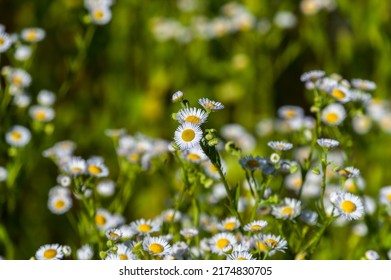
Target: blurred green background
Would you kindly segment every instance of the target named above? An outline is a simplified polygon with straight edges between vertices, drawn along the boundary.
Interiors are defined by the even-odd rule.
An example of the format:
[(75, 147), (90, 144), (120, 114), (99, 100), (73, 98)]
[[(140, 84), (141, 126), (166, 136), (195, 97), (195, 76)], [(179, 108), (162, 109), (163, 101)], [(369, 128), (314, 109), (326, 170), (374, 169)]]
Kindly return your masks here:
[[(376, 97), (389, 100), (391, 87), (391, 2), (382, 0), (360, 1), (327, 1), (330, 5), (312, 14), (304, 14), (299, 0), (249, 0), (237, 1), (257, 22), (252, 27), (210, 38), (191, 37), (186, 33), (164, 40), (156, 38), (154, 28), (169, 20), (189, 31), (196, 20), (220, 18), (224, 13), (220, 8), (232, 1), (214, 0), (187, 1), (167, 0), (160, 1), (116, 0), (112, 7), (112, 19), (109, 24), (95, 27), (91, 43), (85, 54), (85, 60), (66, 92), (58, 97), (54, 107), (56, 111), (54, 135), (38, 141), (31, 157), (40, 160), (26, 166), (19, 181), (22, 186), (18, 211), (13, 217), (11, 234), (17, 245), (17, 257), (28, 258), (40, 245), (50, 242), (68, 242), (67, 221), (65, 217), (52, 215), (46, 208), (47, 192), (55, 183), (56, 167), (48, 160), (41, 157), (42, 151), (58, 141), (68, 139), (78, 143), (77, 154), (84, 156), (99, 155), (104, 157), (115, 174), (116, 163), (115, 152), (109, 138), (103, 134), (107, 128), (126, 128), (130, 134), (141, 132), (152, 137), (171, 139), (177, 124), (169, 117), (175, 109), (171, 104), (171, 94), (180, 89), (194, 105), (200, 97), (207, 97), (222, 102), (226, 108), (208, 122), (211, 127), (220, 127), (227, 123), (239, 123), (253, 133), (256, 122), (265, 117), (274, 117), (279, 105), (301, 105), (308, 113), (311, 100), (307, 100), (300, 76), (303, 72), (319, 68), (329, 73), (338, 73), (347, 79), (360, 78), (375, 81), (377, 85)], [(87, 28), (83, 22), (86, 12), (82, 0), (0, 0), (0, 23), (4, 25), (8, 33), (20, 32), (25, 27), (42, 27), (46, 32), (46, 38), (39, 43), (29, 72), (33, 78), (29, 91), (33, 98), (42, 88), (58, 93), (67, 77), (68, 61), (77, 55), (77, 38), (86, 34)], [(139, 179), (142, 191), (128, 220), (141, 216), (152, 217), (164, 207), (164, 200), (151, 194), (159, 191), (166, 195), (163, 180)], [(368, 147), (362, 167), (371, 163), (372, 167), (368, 180), (379, 187), (390, 181), (390, 176), (376, 168), (385, 162), (384, 154), (391, 155), (385, 151), (372, 151), (375, 147)], [(152, 198), (153, 203), (144, 203), (143, 197)], [(8, 128), (13, 123), (0, 120)], [(1, 64), (7, 65), (7, 58), (3, 57)], [(1, 155), (6, 158), (4, 148)]]

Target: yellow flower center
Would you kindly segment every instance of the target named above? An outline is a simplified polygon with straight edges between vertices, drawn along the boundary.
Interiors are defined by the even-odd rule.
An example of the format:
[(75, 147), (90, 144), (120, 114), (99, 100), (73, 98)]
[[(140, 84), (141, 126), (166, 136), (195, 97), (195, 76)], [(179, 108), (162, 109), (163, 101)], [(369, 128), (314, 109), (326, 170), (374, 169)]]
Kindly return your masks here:
[(103, 215), (97, 214), (95, 217), (95, 222), (98, 226), (102, 226), (106, 224), (106, 222), (107, 222), (105, 217)]
[(4, 39), (0, 37), (0, 46), (4, 44), (5, 42), (5, 40)]
[(243, 257), (239, 257), (235, 260), (248, 260), (248, 259)]
[(236, 223), (234, 222), (229, 222), (225, 224), (224, 227), (225, 229), (230, 231), (235, 229)]
[(264, 243), (259, 241), (257, 241), (256, 244), (259, 250), (263, 252), (268, 251), (268, 249)]
[(165, 218), (166, 218), (167, 221), (173, 221), (174, 219), (174, 215), (172, 214), (166, 214)]
[(191, 153), (187, 155), (187, 158), (190, 160), (197, 161), (201, 159), (201, 158), (198, 154), (192, 153)]
[(120, 236), (118, 234), (114, 232), (110, 232), (109, 235), (109, 236), (113, 238), (117, 238)]
[(278, 242), (276, 240), (272, 239), (268, 239), (264, 241), (266, 242), (265, 243), (270, 247), (273, 248), (277, 246), (278, 244)]
[(22, 134), (20, 132), (14, 131), (12, 132), (11, 133), (11, 138), (16, 141), (20, 140), (22, 138)]
[(12, 83), (16, 85), (18, 85), (22, 84), (23, 81), (21, 77), (16, 75), (16, 77), (15, 75), (12, 79)]
[(25, 37), (26, 41), (35, 41), (37, 37), (37, 33), (35, 31), (31, 31), (27, 33)]
[(253, 159), (251, 159), (247, 161), (247, 165), (251, 168), (258, 168), (260, 165), (258, 161)]
[(149, 247), (149, 249), (152, 253), (157, 254), (159, 254), (163, 252), (164, 251), (164, 247), (160, 244), (156, 243), (152, 243)]
[(219, 239), (216, 243), (217, 248), (221, 250), (225, 247), (230, 244), (229, 240), (225, 238), (220, 238), (222, 239)]
[(293, 211), (292, 207), (286, 206), (288, 207), (284, 207), (281, 211), (281, 215), (286, 216), (292, 216), (293, 212)]
[(152, 229), (150, 225), (146, 224), (141, 224), (138, 226), (138, 230), (141, 232), (146, 233), (148, 232), (152, 230), (150, 229)]
[(196, 116), (192, 115), (191, 115), (187, 117), (186, 117), (185, 121), (188, 122), (195, 123), (193, 124), (198, 124), (200, 122), (200, 118)]
[(35, 117), (37, 120), (41, 120), (41, 121), (46, 119), (46, 115), (44, 111), (38, 111), (35, 113)]
[(71, 171), (75, 172), (79, 172), (83, 171), (83, 169), (79, 167), (73, 167), (72, 166)]
[(391, 201), (391, 193), (387, 195), (387, 199), (390, 201)]
[(100, 18), (101, 20), (104, 16), (104, 13), (100, 10), (98, 10), (94, 12), (94, 17), (99, 20)]
[(346, 94), (342, 91), (339, 89), (334, 89), (332, 92), (332, 96), (336, 98), (337, 99), (342, 99), (346, 97)]
[(128, 257), (124, 254), (119, 254), (119, 259), (122, 260), (128, 260)]
[(102, 171), (103, 170), (99, 167), (95, 165), (89, 165), (88, 167), (88, 171), (93, 174), (100, 174)]
[(57, 250), (53, 249), (47, 249), (46, 251), (45, 249), (44, 255), (43, 253), (44, 258), (49, 259), (54, 259), (52, 258), (56, 257), (57, 253)]
[(58, 209), (62, 209), (64, 207), (65, 203), (63, 200), (57, 200), (55, 203), (54, 207)]
[(211, 164), (209, 170), (213, 173), (218, 173), (218, 169), (215, 165)]
[(351, 213), (355, 211), (357, 207), (356, 206), (353, 202), (347, 200), (343, 202), (342, 201), (341, 207), (344, 212)]
[(136, 153), (129, 155), (129, 159), (134, 162), (138, 161), (140, 157), (140, 155)]
[(288, 118), (292, 118), (296, 117), (296, 111), (294, 110), (287, 110), (285, 113), (286, 117)]
[(184, 140), (186, 142), (191, 142), (195, 137), (195, 131), (192, 129), (185, 129), (182, 133), (182, 140)]
[(261, 229), (262, 227), (259, 225), (252, 225), (250, 228), (251, 231), (256, 231)]
[(207, 108), (211, 109), (215, 108), (215, 104), (211, 102), (207, 102), (204, 104), (205, 108)]
[(331, 112), (333, 113), (328, 113), (325, 117), (326, 122), (331, 123), (331, 124), (336, 123), (339, 119), (339, 118), (338, 114)]

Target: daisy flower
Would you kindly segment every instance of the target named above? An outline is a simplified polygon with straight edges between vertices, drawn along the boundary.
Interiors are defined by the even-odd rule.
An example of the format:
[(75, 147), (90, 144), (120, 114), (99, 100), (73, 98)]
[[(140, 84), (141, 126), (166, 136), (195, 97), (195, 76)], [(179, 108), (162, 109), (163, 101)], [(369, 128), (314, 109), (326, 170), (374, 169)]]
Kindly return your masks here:
[(132, 252), (131, 248), (130, 248), (124, 244), (117, 244), (116, 246), (117, 248), (116, 255), (118, 255), (120, 260), (137, 260), (137, 256)]
[(333, 87), (329, 92), (330, 97), (331, 96), (338, 101), (342, 103), (346, 103), (350, 101), (350, 93), (348, 88), (341, 86), (335, 86), (337, 87)]
[(75, 176), (83, 174), (86, 172), (87, 166), (86, 162), (83, 158), (75, 156), (72, 156), (69, 161), (64, 164), (64, 170), (70, 174), (71, 175)]
[(225, 231), (232, 231), (238, 228), (239, 228), (240, 224), (239, 220), (235, 217), (229, 217), (225, 219), (218, 225), (218, 226), (220, 230)]
[(184, 95), (182, 91), (178, 91), (173, 94), (171, 99), (173, 103), (179, 102), (183, 100), (183, 97)]
[(36, 259), (39, 260), (58, 260), (63, 259), (64, 255), (62, 251), (62, 246), (58, 244), (45, 244), (47, 245), (42, 245), (37, 251), (35, 255)]
[(22, 147), (26, 145), (30, 142), (31, 136), (30, 130), (23, 126), (19, 125), (14, 125), (6, 134), (6, 141), (9, 145), (17, 147)]
[(303, 82), (311, 81), (315, 81), (325, 76), (325, 71), (321, 70), (311, 70), (309, 71), (304, 73), (300, 76), (300, 80)]
[(111, 228), (106, 230), (105, 234), (108, 239), (113, 241), (117, 241), (121, 239), (123, 234), (121, 230), (117, 228)]
[(40, 105), (45, 106), (51, 106), (55, 103), (56, 99), (56, 95), (52, 92), (48, 90), (42, 89), (44, 90), (40, 90), (37, 96), (37, 101)]
[(251, 155), (249, 156), (243, 157), (239, 159), (239, 162), (243, 169), (246, 169), (250, 171), (254, 171), (260, 169), (264, 165), (266, 161), (265, 159), (258, 156), (255, 157)]
[(390, 186), (386, 186), (381, 188), (380, 190), (379, 197), (380, 204), (385, 205), (391, 205), (391, 184)]
[(78, 260), (90, 260), (93, 258), (94, 252), (92, 246), (88, 244), (84, 244), (84, 245), (77, 249), (76, 254)]
[(34, 105), (29, 108), (29, 114), (31, 117), (33, 119), (40, 122), (49, 122), (53, 120), (55, 116), (55, 111), (50, 107), (39, 105)]
[(200, 140), (201, 140), (203, 135), (202, 131), (200, 127), (192, 123), (183, 123), (176, 129), (174, 139), (176, 143), (179, 147), (181, 150), (185, 150), (190, 149), (194, 147), (199, 146)]
[(309, 210), (304, 210), (301, 214), (300, 219), (301, 217), (301, 220), (309, 225), (316, 225), (318, 217), (318, 214), (316, 212)]
[(337, 103), (333, 103), (328, 105), (322, 110), (321, 114), (321, 118), (324, 123), (328, 125), (334, 126), (338, 126), (339, 125), (343, 122), (346, 117), (346, 111), (343, 105)]
[(317, 139), (317, 141), (318, 145), (322, 147), (322, 148), (331, 149), (338, 147), (340, 143), (336, 140), (327, 138), (319, 138), (321, 139)]
[(32, 48), (30, 46), (22, 45), (18, 45), (15, 50), (14, 56), (15, 58), (16, 59), (20, 61), (24, 61), (28, 60), (31, 56), (32, 52)]
[(22, 30), (20, 35), (23, 40), (27, 42), (34, 43), (41, 41), (45, 38), (46, 34), (44, 30), (42, 28), (30, 27), (31, 28), (26, 28)]
[(87, 164), (86, 169), (89, 174), (95, 177), (101, 178), (99, 177), (104, 177), (108, 176), (109, 172), (108, 168), (107, 168), (103, 162), (103, 160), (96, 158), (92, 158), (88, 160), (87, 159), (86, 166)]
[(180, 211), (173, 209), (167, 209), (162, 212), (161, 216), (164, 222), (178, 222), (180, 221), (182, 217), (182, 213)]
[(99, 25), (104, 25), (110, 22), (112, 15), (110, 8), (107, 7), (103, 5), (96, 5), (98, 6), (93, 6), (89, 11), (91, 18), (92, 22)]
[(95, 214), (95, 223), (98, 229), (102, 230), (106, 230), (110, 228), (117, 227), (121, 224), (123, 223), (123, 217), (111, 213), (107, 210), (102, 208), (98, 208)]
[(148, 237), (144, 238), (143, 243), (142, 243), (144, 251), (148, 252), (150, 254), (155, 256), (159, 256), (159, 257), (171, 254), (172, 248), (168, 241), (164, 239), (161, 237)]
[(13, 43), (11, 38), (8, 34), (4, 32), (0, 32), (0, 53), (4, 53), (5, 52), (11, 47), (12, 43)]
[(224, 108), (224, 105), (222, 103), (208, 99), (209, 98), (201, 98), (200, 100), (199, 98), (199, 103), (205, 110), (210, 111), (215, 111), (220, 110)]
[(360, 174), (360, 170), (354, 167), (350, 166), (350, 167), (341, 168), (337, 170), (338, 174), (346, 178), (354, 178), (359, 176)]
[(222, 255), (225, 253), (224, 250), (227, 246), (232, 246), (236, 245), (237, 241), (234, 235), (230, 233), (222, 232), (224, 233), (219, 233), (213, 236), (210, 240), (210, 245), (212, 252), (216, 253), (217, 254)]
[(251, 253), (250, 253), (246, 251), (233, 251), (232, 253), (227, 256), (227, 260), (256, 260)]
[(244, 226), (244, 229), (245, 231), (253, 233), (256, 232), (263, 230), (268, 224), (268, 222), (263, 220), (256, 220), (254, 221), (249, 223)]
[(276, 218), (285, 219), (293, 219), (300, 215), (301, 211), (301, 201), (297, 200), (293, 198), (285, 198), (284, 200), (284, 204), (279, 206), (273, 206), (272, 209), (272, 213)]
[(2, 166), (0, 166), (0, 182), (6, 181), (6, 180), (8, 176), (8, 174), (7, 169)]
[(176, 117), (179, 123), (184, 124), (182, 123), (188, 122), (192, 123), (196, 125), (200, 125), (206, 122), (208, 115), (204, 110), (196, 108), (184, 108), (179, 111), (176, 115)]
[(172, 252), (173, 256), (177, 259), (181, 259), (188, 253), (189, 249), (189, 248), (186, 242), (181, 241), (173, 244), (172, 248)]
[(365, 252), (365, 259), (370, 260), (378, 260), (380, 259), (380, 255), (374, 250), (369, 250)]
[(351, 82), (354, 88), (365, 91), (372, 91), (376, 89), (376, 84), (372, 81), (360, 79), (352, 79)]
[(195, 228), (184, 228), (186, 229), (181, 229), (180, 232), (181, 235), (186, 238), (192, 238), (198, 235), (199, 233), (199, 231)]
[(141, 219), (134, 221), (130, 224), (132, 231), (142, 235), (148, 235), (151, 233), (152, 233), (156, 232), (160, 230), (160, 225), (155, 222), (154, 222), (150, 220)]
[(115, 182), (111, 180), (107, 179), (99, 182), (98, 183), (96, 187), (97, 193), (102, 196), (105, 197), (109, 197), (113, 195), (115, 191)]
[(70, 196), (68, 195), (58, 194), (54, 194), (56, 195), (50, 195), (48, 201), (48, 207), (51, 212), (57, 215), (59, 215), (63, 214), (67, 212), (72, 208), (73, 202)]
[(298, 193), (303, 184), (303, 181), (301, 172), (295, 172), (291, 174), (288, 174), (284, 179), (284, 183), (287, 189)]
[(274, 254), (278, 251), (283, 252), (287, 249), (287, 241), (283, 238), (281, 236), (277, 236), (272, 234), (260, 234), (256, 236), (255, 243), (257, 249), (261, 252), (268, 253), (269, 257), (270, 256)]
[(277, 112), (278, 116), (283, 119), (290, 120), (288, 119), (303, 118), (304, 116), (304, 109), (298, 106), (292, 105), (284, 105), (279, 108)]
[(362, 217), (364, 213), (364, 207), (363, 203), (360, 198), (350, 193), (346, 192), (335, 192), (330, 194), (330, 200), (338, 212), (341, 216), (348, 220), (356, 220)]
[(200, 146), (196, 146), (194, 147), (183, 151), (182, 156), (187, 160), (194, 163), (200, 163), (208, 159), (207, 158), (207, 157)]
[(278, 151), (285, 151), (289, 150), (293, 148), (293, 144), (288, 142), (278, 141), (269, 141), (267, 145), (273, 149), (273, 150)]

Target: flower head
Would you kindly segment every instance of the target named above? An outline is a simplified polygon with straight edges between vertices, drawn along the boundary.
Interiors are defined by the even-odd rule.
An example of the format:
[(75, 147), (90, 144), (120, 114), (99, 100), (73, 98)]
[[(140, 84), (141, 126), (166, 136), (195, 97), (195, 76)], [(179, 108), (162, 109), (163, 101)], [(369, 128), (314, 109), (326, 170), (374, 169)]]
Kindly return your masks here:
[(362, 200), (358, 197), (350, 193), (346, 192), (336, 192), (338, 193), (334, 193), (330, 194), (330, 198), (332, 203), (338, 212), (343, 217), (348, 220), (356, 220), (362, 217), (364, 213), (364, 206)]
[(346, 117), (346, 111), (343, 105), (342, 105), (338, 103), (333, 103), (328, 105), (322, 110), (321, 114), (321, 118), (324, 123), (331, 126), (337, 126), (341, 124), (344, 120)]
[(59, 260), (63, 258), (64, 256), (63, 252), (62, 251), (62, 246), (58, 244), (45, 244), (47, 245), (42, 245), (37, 251), (35, 255), (36, 259), (39, 260)]
[(6, 134), (6, 141), (9, 145), (17, 147), (22, 147), (26, 145), (30, 142), (31, 136), (30, 130), (23, 126), (19, 125), (14, 125)]
[(224, 108), (224, 105), (222, 103), (208, 99), (209, 98), (201, 98), (200, 100), (199, 98), (199, 103), (205, 110), (210, 111), (215, 111), (220, 110)]
[(203, 134), (201, 128), (197, 125), (190, 123), (187, 122), (182, 124), (176, 129), (174, 139), (176, 143), (179, 147), (181, 150), (185, 150), (190, 149), (194, 147), (199, 146), (199, 144)]
[(172, 248), (168, 241), (161, 237), (148, 237), (144, 238), (143, 243), (142, 243), (144, 251), (145, 251), (152, 255), (159, 256), (164, 256), (170, 254), (171, 254)]

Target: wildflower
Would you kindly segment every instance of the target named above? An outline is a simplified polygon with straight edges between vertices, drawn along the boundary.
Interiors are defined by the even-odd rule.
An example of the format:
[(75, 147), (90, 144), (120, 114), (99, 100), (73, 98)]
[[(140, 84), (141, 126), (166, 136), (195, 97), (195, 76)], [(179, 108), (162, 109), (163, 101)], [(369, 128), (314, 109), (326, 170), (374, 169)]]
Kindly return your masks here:
[(21, 38), (25, 41), (31, 43), (36, 43), (43, 40), (45, 38), (46, 34), (46, 32), (41, 28), (33, 27), (29, 27), (31, 28), (26, 28), (21, 31)]
[(198, 235), (199, 233), (199, 232), (197, 229), (193, 228), (184, 228), (186, 229), (181, 229), (180, 232), (181, 235), (186, 238), (192, 238)]
[(276, 218), (287, 219), (293, 219), (300, 215), (301, 211), (301, 201), (297, 200), (293, 198), (285, 198), (284, 200), (284, 204), (279, 206), (273, 206), (272, 209), (272, 213)]
[(329, 93), (333, 98), (342, 103), (346, 103), (350, 101), (350, 93), (348, 89), (342, 86), (336, 86), (331, 89)]
[(172, 96), (172, 102), (174, 103), (179, 102), (183, 100), (183, 97), (184, 95), (182, 91), (179, 91), (175, 92)]
[(87, 166), (86, 161), (80, 157), (74, 156), (72, 157), (71, 157), (69, 161), (64, 164), (64, 170), (69, 174), (75, 176), (83, 174), (86, 172)]
[(302, 177), (301, 172), (295, 172), (291, 174), (288, 174), (284, 179), (284, 183), (287, 189), (292, 190), (290, 191), (298, 192), (302, 186), (303, 185), (303, 181)]
[[(219, 169), (209, 160), (202, 162), (202, 166), (207, 175), (216, 180), (220, 179), (220, 176)], [(223, 172), (224, 173), (225, 168), (225, 164), (226, 163), (222, 162), (222, 166)]]
[(8, 174), (7, 169), (1, 166), (0, 167), (0, 182), (6, 181), (6, 180), (8, 176)]
[(186, 150), (194, 147), (199, 145), (200, 141), (202, 138), (202, 131), (199, 126), (195, 125), (192, 123), (184, 123), (178, 127), (175, 132), (174, 140), (181, 150)]
[(150, 220), (140, 219), (139, 220), (133, 221), (130, 225), (132, 230), (137, 233), (143, 235), (148, 235), (151, 233), (152, 233), (156, 232), (160, 230), (160, 225)]
[(208, 159), (207, 158), (207, 157), (200, 146), (196, 146), (194, 147), (183, 151), (183, 157), (187, 160), (194, 163), (200, 163)]
[(365, 189), (366, 185), (366, 183), (364, 179), (360, 176), (357, 177), (349, 178), (345, 181), (344, 185), (344, 189), (349, 192), (354, 193), (360, 190), (361, 191)]
[(28, 87), (31, 83), (32, 80), (31, 75), (24, 70), (23, 69), (15, 68), (17, 69), (12, 69), (10, 73), (7, 77), (7, 80), (13, 85), (19, 88), (19, 87), (23, 88)]
[(90, 260), (92, 259), (94, 254), (93, 249), (90, 244), (84, 244), (84, 245), (77, 249), (76, 254), (78, 260)]
[(96, 158), (92, 158), (86, 161), (86, 171), (91, 175), (99, 178), (108, 176), (109, 172), (108, 168), (105, 165), (102, 160)]
[(260, 169), (264, 164), (266, 160), (258, 156), (255, 157), (251, 155), (249, 156), (240, 158), (239, 161), (239, 162), (243, 169), (246, 169), (250, 171), (254, 171)]
[(240, 226), (240, 224), (239, 220), (235, 217), (229, 217), (225, 219), (218, 225), (218, 226), (220, 230), (225, 231), (232, 231), (236, 229)]
[(185, 256), (184, 255), (188, 253), (189, 249), (188, 245), (185, 242), (181, 241), (173, 244), (172, 248), (172, 252), (173, 256), (177, 259), (181, 259)]
[(346, 112), (344, 107), (340, 104), (336, 103), (333, 103), (328, 105), (322, 110), (321, 114), (321, 118), (322, 120), (325, 124), (333, 126), (337, 126), (343, 122), (343, 121), (346, 117)]
[(256, 232), (263, 230), (268, 224), (268, 222), (263, 220), (256, 220), (252, 222), (245, 225), (244, 228), (245, 231), (253, 233)]
[(255, 241), (256, 248), (261, 252), (267, 253), (270, 256), (274, 254), (278, 251), (283, 252), (285, 252), (285, 249), (287, 249), (287, 241), (283, 238), (281, 236), (277, 236), (272, 234), (260, 234), (256, 236)]
[(36, 259), (39, 260), (59, 260), (63, 258), (64, 256), (63, 252), (62, 251), (62, 246), (58, 244), (45, 244), (47, 245), (42, 245), (37, 251), (35, 255)]
[(179, 222), (181, 220), (182, 216), (181, 212), (178, 210), (172, 209), (168, 209), (164, 211), (163, 211), (161, 215), (164, 222)]
[(111, 229), (107, 229), (105, 233), (106, 236), (109, 240), (116, 241), (120, 240), (122, 237), (122, 231), (120, 229), (116, 228), (109, 228)]
[(366, 115), (361, 114), (357, 114), (352, 118), (352, 122), (353, 130), (358, 134), (363, 135), (369, 132), (369, 131), (372, 127), (372, 123), (373, 123), (370, 117)]
[(42, 89), (44, 90), (40, 90), (37, 96), (37, 100), (40, 105), (45, 106), (51, 106), (55, 103), (56, 99), (56, 97), (54, 93), (48, 90)]
[(280, 141), (270, 141), (269, 143), (268, 141), (268, 146), (275, 150), (276, 151), (285, 151), (289, 150), (293, 148), (293, 144), (291, 143)]
[(93, 23), (100, 25), (104, 25), (109, 23), (112, 17), (111, 9), (103, 5), (96, 5), (98, 6), (93, 6), (89, 11), (90, 16)]
[(115, 191), (115, 185), (114, 181), (108, 179), (106, 180), (99, 181), (96, 187), (97, 193), (105, 197), (109, 197), (113, 195)]
[(16, 49), (14, 55), (15, 59), (19, 60), (20, 61), (25, 61), (29, 59), (31, 57), (32, 53), (32, 49), (30, 46), (22, 45), (18, 45)]
[(302, 107), (291, 105), (283, 105), (285, 106), (281, 106), (278, 110), (277, 113), (280, 118), (287, 120), (298, 118), (303, 118), (304, 116), (304, 111)]
[(275, 14), (274, 19), (274, 23), (280, 28), (285, 29), (289, 29), (295, 27), (297, 23), (297, 17), (292, 12), (288, 11), (279, 11)]
[(144, 250), (152, 255), (157, 256), (164, 256), (170, 254), (172, 250), (172, 248), (167, 241), (161, 237), (145, 237), (142, 244)]
[(29, 108), (29, 113), (32, 118), (37, 121), (42, 122), (49, 122), (53, 120), (55, 115), (55, 111), (52, 108), (44, 106), (38, 105), (34, 105)]
[(69, 211), (71, 208), (73, 204), (71, 197), (69, 195), (65, 195), (60, 193), (61, 194), (50, 195), (48, 201), (48, 207), (51, 212), (57, 215), (60, 215), (65, 213)]
[(219, 233), (213, 236), (210, 240), (211, 251), (215, 253), (223, 256), (225, 247), (232, 245), (230, 246), (236, 245), (237, 241), (234, 235), (230, 233), (224, 233), (226, 232), (222, 233)]
[(209, 98), (201, 98), (200, 100), (199, 98), (199, 103), (205, 110), (210, 111), (215, 111), (220, 110), (224, 108), (224, 105), (222, 103), (208, 99)]
[(95, 216), (95, 223), (98, 229), (102, 230), (106, 230), (110, 228), (118, 227), (119, 225), (123, 223), (123, 217), (110, 213), (108, 210), (102, 208), (98, 208), (96, 211)]
[(19, 125), (14, 125), (6, 134), (6, 141), (9, 145), (17, 147), (22, 147), (26, 145), (30, 142), (31, 136), (30, 130), (23, 126)]
[(379, 260), (380, 258), (379, 254), (374, 250), (369, 250), (365, 252), (365, 259), (370, 260)]
[(318, 214), (316, 212), (309, 210), (304, 210), (301, 214), (300, 219), (301, 217), (301, 220), (309, 225), (316, 225), (318, 217)]
[(227, 260), (255, 260), (255, 259), (252, 254), (246, 251), (233, 251), (232, 253), (227, 256)]
[(346, 192), (339, 192), (335, 193), (330, 194), (330, 199), (332, 203), (340, 215), (341, 214), (345, 219), (350, 220), (356, 220), (360, 218), (361, 218), (364, 213), (364, 206), (360, 198), (350, 193)]
[(322, 147), (322, 148), (331, 149), (335, 148), (339, 146), (339, 141), (333, 139), (325, 138), (321, 138), (317, 140), (318, 145)]
[(5, 52), (10, 48), (12, 44), (12, 40), (10, 36), (7, 33), (3, 32), (0, 29), (0, 53), (4, 53)]
[(358, 177), (360, 175), (360, 171), (356, 168), (349, 166), (351, 167), (341, 168), (337, 170), (338, 174), (346, 178), (351, 178)]
[(26, 93), (22, 93), (15, 95), (13, 100), (13, 104), (20, 108), (25, 108), (29, 106), (31, 102), (31, 97)]
[(204, 110), (195, 108), (184, 108), (179, 111), (176, 115), (176, 117), (179, 123), (184, 124), (182, 123), (188, 122), (192, 123), (196, 125), (200, 125), (204, 123), (207, 119), (208, 115)]
[(325, 76), (325, 71), (321, 70), (312, 70), (304, 73), (300, 76), (300, 80), (303, 82), (311, 81), (313, 82), (319, 79), (320, 79)]
[(379, 200), (380, 204), (385, 205), (391, 205), (391, 184), (390, 186), (386, 186), (381, 188), (380, 191), (379, 196)]
[(352, 82), (351, 80), (353, 87), (354, 87), (360, 90), (367, 91), (374, 91), (376, 88), (376, 84), (372, 81), (360, 79), (352, 79)]
[(116, 254), (118, 255), (120, 260), (137, 260), (137, 256), (132, 252), (131, 248), (127, 246), (124, 244), (120, 244), (116, 245), (117, 249)]

